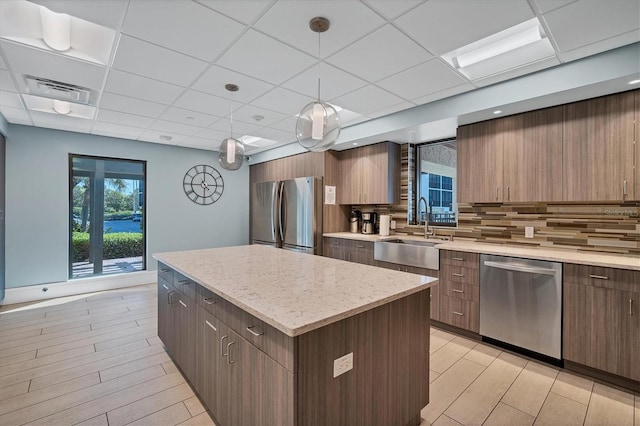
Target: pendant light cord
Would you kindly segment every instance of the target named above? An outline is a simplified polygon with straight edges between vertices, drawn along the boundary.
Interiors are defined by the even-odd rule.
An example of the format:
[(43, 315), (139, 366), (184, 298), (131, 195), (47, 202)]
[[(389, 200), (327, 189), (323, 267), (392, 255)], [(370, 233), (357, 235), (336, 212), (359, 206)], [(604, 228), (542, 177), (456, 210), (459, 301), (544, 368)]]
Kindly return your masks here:
[(321, 55), (321, 49), (320, 32), (318, 32), (318, 92), (317, 99), (318, 97), (318, 102), (320, 102), (320, 75)]
[(231, 139), (233, 139), (233, 98), (234, 92), (231, 92), (230, 107), (230, 129)]

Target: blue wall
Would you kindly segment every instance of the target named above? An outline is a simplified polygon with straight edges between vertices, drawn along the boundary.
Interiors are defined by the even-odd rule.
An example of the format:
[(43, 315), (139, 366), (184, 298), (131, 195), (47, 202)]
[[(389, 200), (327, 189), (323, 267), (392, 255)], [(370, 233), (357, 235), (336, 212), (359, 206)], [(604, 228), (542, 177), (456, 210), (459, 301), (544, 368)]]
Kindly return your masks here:
[[(69, 153), (140, 160), (147, 160), (147, 269), (157, 269), (151, 254), (158, 252), (248, 244), (249, 167), (244, 163), (241, 169), (233, 172), (226, 171), (217, 164), (217, 152), (201, 150), (10, 124), (8, 125), (6, 183), (6, 288), (68, 281), (68, 199)], [(219, 201), (209, 206), (196, 205), (187, 198), (183, 191), (182, 182), (186, 171), (196, 164), (209, 164), (219, 170), (224, 180), (224, 192)]]

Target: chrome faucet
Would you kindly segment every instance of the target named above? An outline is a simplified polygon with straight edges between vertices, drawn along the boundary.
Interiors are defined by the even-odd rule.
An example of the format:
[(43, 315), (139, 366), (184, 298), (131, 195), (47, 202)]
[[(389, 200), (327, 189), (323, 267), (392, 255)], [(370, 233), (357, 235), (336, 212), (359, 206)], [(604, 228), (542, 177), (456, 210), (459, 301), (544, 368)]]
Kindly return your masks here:
[(429, 224), (428, 226), (429, 218), (429, 208), (428, 203), (425, 197), (420, 197), (418, 203), (418, 215), (420, 212), (420, 207), (422, 202), (424, 201), (425, 207), (425, 214), (426, 212), (425, 220), (424, 237), (426, 240), (430, 236), (434, 236), (434, 232), (429, 230)]

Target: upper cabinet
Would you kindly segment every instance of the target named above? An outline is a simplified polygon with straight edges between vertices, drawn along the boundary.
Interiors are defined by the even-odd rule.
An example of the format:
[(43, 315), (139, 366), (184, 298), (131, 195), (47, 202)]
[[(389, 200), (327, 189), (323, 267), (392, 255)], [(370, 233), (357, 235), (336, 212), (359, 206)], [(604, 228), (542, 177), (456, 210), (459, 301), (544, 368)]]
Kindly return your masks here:
[(339, 204), (394, 204), (399, 201), (400, 171), (400, 146), (390, 142), (385, 142), (339, 152), (339, 166), (337, 196)]
[(611, 201), (637, 199), (640, 193), (636, 187), (636, 178), (634, 171), (634, 135), (635, 101), (638, 91), (631, 91), (564, 105), (564, 127), (563, 131), (564, 153), (563, 161), (564, 181), (564, 201)]
[(631, 91), (459, 127), (457, 135), (458, 163), (458, 200), (464, 203), (554, 202), (587, 202), (640, 200), (640, 149), (637, 145), (639, 131), (640, 91)]

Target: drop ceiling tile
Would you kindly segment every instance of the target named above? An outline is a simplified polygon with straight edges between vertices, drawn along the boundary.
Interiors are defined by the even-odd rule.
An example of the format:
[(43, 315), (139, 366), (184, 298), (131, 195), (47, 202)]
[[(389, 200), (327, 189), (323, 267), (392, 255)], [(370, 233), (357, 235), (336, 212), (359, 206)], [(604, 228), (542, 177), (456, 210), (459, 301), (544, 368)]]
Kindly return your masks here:
[(0, 54), (0, 69), (7, 69), (6, 63), (5, 62), (2, 56)]
[(385, 89), (406, 99), (410, 99), (423, 96), (465, 83), (467, 81), (438, 59), (433, 59), (429, 61), (384, 79), (376, 83), (376, 85)]
[(341, 97), (332, 100), (331, 103), (350, 110), (359, 114), (365, 115), (403, 102), (403, 99), (379, 88), (372, 85), (369, 85)]
[(101, 109), (98, 113), (96, 119), (98, 122), (110, 123), (141, 128), (141, 129), (145, 129), (151, 126), (156, 121), (152, 118), (109, 110)]
[(4, 69), (0, 69), (0, 90), (2, 90), (12, 92), (16, 92), (16, 88), (13, 82), (13, 80), (10, 72)]
[(550, 11), (564, 6), (570, 3), (577, 1), (578, 0), (532, 0), (532, 5), (533, 3), (540, 13), (546, 13)]
[(23, 108), (22, 103), (19, 96), (16, 92), (10, 91), (0, 90), (0, 105), (19, 109)]
[(315, 65), (286, 82), (281, 86), (308, 96), (317, 97), (318, 73), (320, 73), (321, 85), (321, 99), (332, 99), (369, 84), (361, 79), (324, 62), (320, 64), (320, 71)]
[(142, 134), (146, 130), (140, 128), (110, 123), (95, 122), (92, 129), (91, 133), (93, 134), (111, 137), (122, 138), (126, 139), (137, 140)]
[(481, 1), (473, 0), (430, 0), (394, 21), (407, 34), (435, 55), (440, 55), (510, 27), (534, 17), (534, 13), (526, 0), (485, 0)]
[(101, 98), (100, 107), (105, 109), (148, 117), (157, 118), (167, 109), (166, 105), (128, 97), (112, 93), (105, 92)]
[(433, 56), (391, 25), (387, 25), (328, 58), (327, 61), (337, 67), (359, 76), (368, 81), (373, 82), (425, 61)]
[[(218, 144), (222, 142), (226, 138), (230, 137), (229, 129), (225, 131), (210, 129), (200, 129), (193, 137), (205, 140), (209, 140), (213, 144)], [(243, 135), (243, 132), (236, 132), (234, 128), (234, 137), (238, 138), (238, 135)]]
[(297, 117), (293, 116), (295, 117), (288, 117), (283, 120), (277, 122), (270, 125), (269, 127), (287, 132), (292, 131), (295, 135), (295, 130), (297, 122)]
[(294, 115), (300, 112), (305, 105), (315, 101), (315, 98), (302, 95), (283, 88), (276, 88), (253, 101), (252, 104), (257, 107), (279, 112), (289, 115)]
[(248, 24), (254, 20), (266, 10), (273, 2), (272, 0), (236, 0), (230, 1), (208, 0), (195, 0), (198, 2), (222, 14), (237, 20), (245, 24)]
[[(231, 104), (229, 100), (193, 90), (187, 90), (174, 104), (175, 106), (189, 110), (220, 117), (226, 116), (231, 111)], [(237, 103), (234, 108), (238, 108)]]
[[(76, 85), (96, 90), (101, 88), (106, 70), (104, 66), (73, 59), (57, 54), (2, 40), (0, 44), (14, 73), (21, 75), (25, 74)], [(21, 84), (25, 83), (20, 79)]]
[(20, 108), (20, 109), (2, 105), (0, 105), (0, 112), (5, 119), (10, 123), (14, 124), (33, 125), (30, 117), (28, 113), (25, 109)]
[(188, 125), (200, 127), (206, 127), (220, 120), (220, 117), (196, 112), (174, 107), (168, 109), (160, 118), (164, 120), (171, 121)]
[(193, 135), (202, 129), (195, 126), (190, 126), (172, 122), (160, 120), (156, 120), (150, 127), (150, 130), (153, 130), (170, 134), (176, 134), (188, 136)]
[(60, 13), (65, 13), (78, 18), (114, 29), (118, 29), (123, 14), (128, 3), (124, 0), (93, 0), (89, 1), (67, 0), (29, 0), (32, 2), (44, 6), (53, 11)]
[(231, 99), (231, 92), (227, 91), (224, 86), (229, 83), (235, 84), (239, 87), (238, 91), (233, 93), (233, 100), (246, 103), (265, 93), (274, 87), (273, 85), (238, 73), (224, 68), (213, 65), (192, 85), (192, 89), (211, 94), (224, 98)]
[[(186, 140), (188, 136), (167, 132), (160, 131), (149, 129), (144, 131), (138, 139), (139, 140), (147, 142), (158, 143), (168, 145), (177, 145)], [(167, 136), (171, 138), (170, 140), (161, 140), (160, 137), (162, 136)]]
[(612, 49), (637, 42), (640, 40), (640, 34), (638, 30), (634, 30), (627, 33), (616, 36), (565, 52), (557, 54), (562, 62), (567, 62), (571, 61)]
[(292, 142), (296, 141), (295, 128), (288, 131), (284, 131), (268, 127), (265, 127), (251, 133), (251, 136), (253, 136), (284, 143)]
[(372, 118), (376, 118), (384, 116), (391, 114), (411, 108), (416, 105), (410, 102), (405, 101), (398, 104), (376, 111), (367, 114), (367, 117)]
[(446, 89), (424, 96), (412, 99), (410, 100), (417, 105), (420, 105), (457, 95), (458, 94), (473, 90), (477, 88), (470, 83), (464, 83), (464, 84)]
[[(245, 30), (245, 26), (214, 11), (200, 4), (194, 2), (174, 1), (167, 1), (159, 5), (157, 1), (138, 0), (130, 2), (122, 29), (122, 33), (162, 46), (166, 47), (209, 62), (213, 60), (223, 51)], [(149, 13), (151, 7), (154, 13)]]
[(388, 19), (393, 19), (422, 3), (423, 3), (427, 0), (365, 0), (363, 1), (371, 6)]
[[(250, 105), (246, 105), (233, 112), (234, 120), (234, 129), (236, 120), (251, 124), (256, 124), (260, 126), (269, 126), (269, 125), (282, 120), (288, 116), (281, 113), (259, 108)], [(253, 116), (260, 116), (265, 117), (257, 121)]]
[(203, 61), (128, 36), (122, 34), (113, 64), (113, 68), (145, 76), (162, 81), (185, 87), (189, 86), (204, 70), (208, 64)]
[[(236, 118), (236, 114), (234, 112), (233, 131), (233, 136), (249, 134), (263, 126), (256, 125), (258, 124), (246, 123), (242, 121), (238, 121)], [(219, 132), (223, 132), (226, 136), (225, 137), (229, 136), (231, 131), (230, 126), (230, 121), (229, 116), (213, 124), (207, 129), (205, 129), (197, 135), (201, 135), (208, 130)], [(256, 122), (252, 120), (253, 123)]]
[(255, 28), (271, 36), (303, 51), (314, 57), (318, 57), (318, 34), (309, 29), (309, 21), (316, 16), (326, 17), (330, 22), (330, 29), (322, 34), (320, 42), (320, 56), (324, 58), (350, 44), (384, 24), (385, 20), (360, 2), (352, 1), (343, 1), (309, 0), (307, 1), (281, 1), (277, 3), (256, 22)]
[[(561, 52), (568, 51), (640, 28), (640, 2), (636, 0), (618, 0), (614, 1), (581, 1), (573, 3), (544, 15), (544, 19), (550, 28), (552, 34)], [(636, 39), (640, 41), (640, 30)]]
[(89, 133), (93, 124), (93, 120), (72, 117), (35, 111), (31, 111), (30, 113), (35, 126), (83, 133)]
[(280, 84), (310, 66), (315, 62), (314, 58), (275, 40), (254, 30), (246, 32), (217, 62), (218, 65), (243, 73), (264, 81), (275, 84)]
[(114, 69), (111, 69), (109, 73), (105, 87), (105, 91), (114, 93), (130, 97), (163, 104), (168, 105), (172, 104), (185, 89), (179, 86), (152, 79)]

